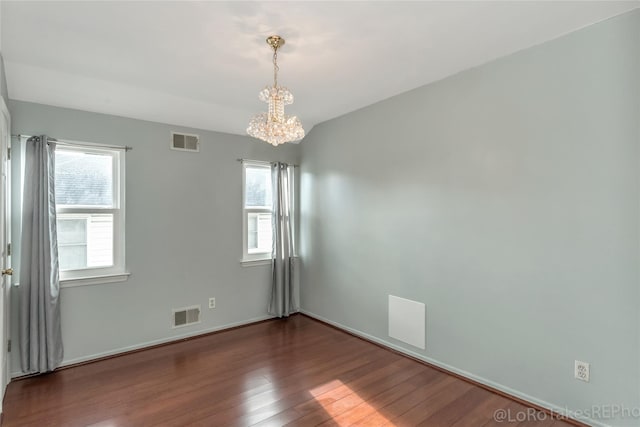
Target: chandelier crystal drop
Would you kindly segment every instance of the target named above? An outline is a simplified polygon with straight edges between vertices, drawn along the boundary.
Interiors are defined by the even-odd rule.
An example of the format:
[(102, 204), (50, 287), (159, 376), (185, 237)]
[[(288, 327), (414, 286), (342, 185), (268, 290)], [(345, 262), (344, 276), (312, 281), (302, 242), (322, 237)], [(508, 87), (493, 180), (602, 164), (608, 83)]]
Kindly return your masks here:
[(285, 87), (278, 85), (277, 76), (279, 68), (277, 64), (277, 51), (286, 41), (279, 36), (275, 35), (267, 38), (267, 42), (273, 50), (274, 82), (272, 86), (265, 87), (259, 94), (259, 99), (268, 104), (268, 111), (257, 114), (252, 118), (247, 129), (247, 133), (251, 136), (269, 143), (275, 146), (289, 142), (300, 140), (305, 136), (305, 132), (299, 119), (295, 116), (289, 116), (284, 113), (284, 106), (293, 103), (294, 99), (293, 94)]

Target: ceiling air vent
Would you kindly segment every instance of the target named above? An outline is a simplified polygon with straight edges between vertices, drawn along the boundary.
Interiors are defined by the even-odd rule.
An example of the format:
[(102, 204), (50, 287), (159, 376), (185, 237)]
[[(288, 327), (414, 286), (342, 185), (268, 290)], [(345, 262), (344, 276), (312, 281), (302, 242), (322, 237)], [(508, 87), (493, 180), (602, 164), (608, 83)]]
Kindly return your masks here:
[(191, 134), (186, 134), (182, 133), (172, 132), (171, 145), (171, 149), (182, 151), (186, 151), (199, 152), (199, 135)]
[(172, 310), (173, 316), (173, 328), (176, 328), (186, 326), (193, 324), (200, 323), (200, 315), (201, 309), (200, 305), (195, 306), (180, 308)]

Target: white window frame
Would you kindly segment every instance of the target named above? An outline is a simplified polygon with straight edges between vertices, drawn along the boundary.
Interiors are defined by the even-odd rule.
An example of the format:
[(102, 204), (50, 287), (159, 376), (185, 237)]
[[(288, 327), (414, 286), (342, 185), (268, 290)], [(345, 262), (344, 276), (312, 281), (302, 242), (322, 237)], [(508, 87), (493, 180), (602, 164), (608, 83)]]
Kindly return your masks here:
[(105, 148), (96, 146), (92, 147), (88, 145), (69, 145), (57, 144), (56, 151), (67, 151), (91, 154), (108, 155), (112, 157), (112, 178), (114, 203), (113, 207), (107, 208), (96, 206), (56, 206), (56, 215), (67, 214), (113, 214), (113, 265), (104, 267), (94, 267), (63, 271), (59, 271), (61, 287), (69, 287), (126, 281), (129, 275), (125, 266), (125, 155), (122, 149)]
[[(272, 256), (272, 252), (252, 253), (248, 253), (248, 218), (250, 213), (272, 213), (272, 208), (245, 208), (246, 192), (246, 169), (249, 167), (255, 167), (264, 168), (271, 171), (271, 162), (244, 160), (242, 162), (242, 249), (242, 257), (241, 262), (243, 266), (247, 266), (271, 264)], [(297, 245), (296, 226), (297, 215), (296, 202), (296, 177), (295, 168), (291, 164), (288, 170), (289, 177), (290, 205), (290, 218), (292, 233), (293, 249), (293, 257), (297, 257)]]
[(270, 250), (265, 252), (249, 253), (248, 248), (248, 218), (250, 213), (267, 213), (272, 214), (272, 207), (246, 207), (246, 172), (248, 168), (263, 168), (271, 171), (271, 166), (269, 162), (250, 161), (244, 160), (242, 163), (242, 257), (241, 262), (245, 265), (257, 265), (270, 263), (272, 256), (272, 251)]

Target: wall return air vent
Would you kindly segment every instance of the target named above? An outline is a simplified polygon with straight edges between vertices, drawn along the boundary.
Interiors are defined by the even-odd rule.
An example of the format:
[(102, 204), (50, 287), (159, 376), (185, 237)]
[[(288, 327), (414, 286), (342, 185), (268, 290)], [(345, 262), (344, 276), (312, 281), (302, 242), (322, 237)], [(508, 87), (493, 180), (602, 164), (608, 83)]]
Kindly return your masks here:
[(172, 327), (175, 328), (182, 327), (198, 323), (200, 323), (200, 317), (201, 309), (200, 305), (195, 305), (197, 306), (193, 306), (175, 309), (172, 310)]
[(174, 150), (183, 151), (199, 152), (199, 135), (191, 134), (187, 134), (175, 132), (171, 132), (171, 141), (170, 148)]

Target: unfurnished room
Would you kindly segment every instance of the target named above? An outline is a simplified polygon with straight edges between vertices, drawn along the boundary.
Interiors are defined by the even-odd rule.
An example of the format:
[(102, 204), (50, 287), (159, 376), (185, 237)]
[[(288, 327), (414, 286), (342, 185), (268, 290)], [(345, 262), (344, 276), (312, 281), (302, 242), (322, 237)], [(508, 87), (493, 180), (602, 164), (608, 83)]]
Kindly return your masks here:
[(0, 0), (0, 390), (0, 426), (66, 427), (215, 426), (640, 427), (640, 1), (119, 1)]

